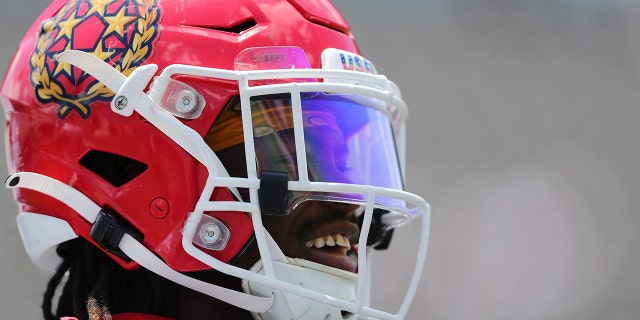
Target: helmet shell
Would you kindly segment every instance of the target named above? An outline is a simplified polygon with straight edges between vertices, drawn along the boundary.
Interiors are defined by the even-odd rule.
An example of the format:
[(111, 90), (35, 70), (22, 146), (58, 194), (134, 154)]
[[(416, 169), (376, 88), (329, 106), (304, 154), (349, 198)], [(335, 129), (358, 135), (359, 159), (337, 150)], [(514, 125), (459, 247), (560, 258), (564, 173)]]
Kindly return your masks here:
[[(137, 114), (127, 117), (113, 113), (109, 107), (114, 93), (82, 70), (56, 60), (57, 53), (73, 49), (89, 52), (99, 57), (127, 76), (141, 65), (156, 64), (159, 72), (171, 64), (183, 64), (232, 70), (235, 56), (245, 48), (268, 46), (298, 46), (305, 51), (312, 68), (321, 68), (321, 52), (328, 47), (359, 53), (347, 23), (329, 1), (307, 0), (228, 1), (212, 0), (177, 1), (173, 0), (105, 0), (93, 6), (86, 0), (55, 0), (40, 16), (31, 27), (20, 44), (6, 74), (0, 93), (7, 121), (6, 148), (10, 172), (26, 171), (40, 173), (72, 186), (104, 208), (109, 208), (143, 234), (143, 243), (173, 268), (181, 272), (201, 270), (209, 268), (185, 253), (181, 245), (181, 229), (187, 215), (195, 206), (208, 174), (203, 166), (167, 137)], [(180, 77), (183, 81), (197, 89), (206, 99), (206, 108), (198, 119), (181, 121), (204, 137), (228, 101), (238, 94), (237, 83), (192, 77)], [(21, 211), (49, 215), (66, 221), (78, 235), (92, 242), (89, 232), (92, 225), (59, 201), (34, 191), (18, 189), (14, 191)], [(224, 250), (209, 252), (212, 256), (225, 262), (231, 261), (251, 239), (253, 231), (251, 220), (246, 214), (237, 212), (219, 212), (214, 215), (231, 229), (231, 239)], [(145, 170), (129, 176), (124, 182), (106, 178), (110, 173), (98, 172), (87, 163), (96, 155), (111, 155), (105, 161), (145, 164)], [(215, 189), (211, 200), (233, 200), (227, 189)], [(108, 253), (126, 269), (135, 269), (139, 265)], [(127, 165), (115, 166), (126, 173)]]

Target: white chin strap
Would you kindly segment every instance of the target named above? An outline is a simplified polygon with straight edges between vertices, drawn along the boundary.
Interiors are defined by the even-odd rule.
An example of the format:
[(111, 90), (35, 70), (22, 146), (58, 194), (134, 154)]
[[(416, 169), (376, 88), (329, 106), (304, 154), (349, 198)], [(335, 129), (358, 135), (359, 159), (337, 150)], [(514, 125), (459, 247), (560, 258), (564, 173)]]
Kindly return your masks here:
[[(125, 233), (118, 246), (127, 256), (149, 270), (177, 283), (252, 312), (257, 319), (325, 319), (340, 320), (344, 319), (337, 308), (262, 285), (244, 280), (245, 293), (235, 291), (193, 279), (173, 270), (143, 245), (130, 235)], [(188, 145), (188, 141), (196, 141), (201, 138), (194, 132), (175, 132), (172, 125), (177, 120), (147, 107), (141, 100), (149, 98), (144, 96), (143, 90), (158, 69), (154, 64), (138, 67), (128, 78), (101, 60), (84, 52), (71, 50), (60, 54), (57, 60), (77, 66), (98, 79), (118, 95), (127, 98), (128, 103), (123, 106), (114, 105), (115, 98), (111, 106), (112, 111), (123, 116), (131, 116), (136, 111), (181, 145)], [(355, 275), (347, 276), (338, 272), (308, 270), (296, 265), (287, 266), (288, 262), (275, 242), (267, 233), (266, 238), (271, 253), (276, 274), (290, 284), (303, 286), (309, 289), (320, 288), (322, 283), (332, 285), (320, 292), (352, 302), (356, 300), (355, 293), (357, 282)], [(20, 184), (12, 187), (31, 188), (47, 194), (69, 205), (88, 221), (94, 223), (101, 208), (78, 191), (51, 178), (29, 173), (20, 173), (9, 178), (20, 177)], [(208, 168), (217, 168), (218, 174), (226, 172), (210, 149), (188, 148), (189, 153)], [(261, 263), (257, 270), (251, 270), (257, 272), (263, 269)], [(51, 188), (45, 187), (49, 184), (57, 186)], [(24, 178), (34, 183), (23, 182)], [(315, 278), (323, 280), (310, 281)]]
[[(335, 320), (350, 319), (354, 317), (341, 314), (340, 308), (352, 311), (360, 318), (364, 315), (379, 319), (402, 319), (408, 310), (412, 298), (416, 291), (428, 243), (429, 207), (421, 198), (411, 198), (415, 202), (422, 204), (426, 213), (422, 219), (423, 231), (420, 241), (416, 264), (408, 290), (398, 313), (390, 314), (367, 306), (368, 295), (363, 294), (368, 291), (365, 279), (370, 279), (365, 258), (371, 255), (360, 255), (358, 263), (362, 268), (360, 282), (352, 275), (345, 275), (346, 271), (325, 267), (306, 261), (286, 259), (269, 235), (256, 232), (259, 247), (270, 246), (264, 268), (256, 264), (254, 272), (225, 264), (196, 249), (190, 238), (183, 235), (183, 247), (188, 254), (217, 270), (224, 272), (219, 266), (237, 269), (226, 273), (246, 280), (242, 283), (246, 292), (239, 292), (194, 279), (175, 271), (131, 235), (124, 233), (116, 248), (148, 270), (179, 284), (251, 312), (258, 319), (284, 319)], [(211, 171), (214, 176), (220, 176), (226, 171), (211, 149), (203, 143), (200, 135), (192, 130), (176, 130), (184, 125), (172, 115), (155, 108), (152, 99), (143, 91), (158, 69), (156, 65), (139, 66), (128, 78), (99, 58), (81, 51), (67, 51), (58, 56), (59, 61), (69, 63), (82, 69), (96, 78), (116, 93), (116, 97), (126, 98), (127, 104), (117, 105), (113, 99), (111, 108), (114, 112), (123, 116), (130, 116), (136, 111)], [(50, 196), (69, 206), (91, 224), (97, 222), (102, 209), (84, 194), (70, 186), (49, 177), (34, 173), (20, 172), (7, 178), (7, 187), (32, 189)], [(362, 248), (366, 247), (366, 235), (371, 222), (371, 213), (365, 216), (360, 240)], [(49, 250), (40, 250), (42, 257), (48, 256)], [(70, 236), (62, 233), (61, 238)], [(370, 202), (374, 199), (371, 193)], [(356, 299), (356, 292), (360, 293)]]
[[(264, 313), (273, 305), (274, 298), (271, 292), (262, 297), (229, 289), (189, 277), (172, 269), (163, 261), (131, 235), (124, 233), (117, 247), (130, 258), (138, 263), (143, 267), (167, 279), (191, 289), (201, 292), (222, 301), (255, 313)], [(6, 187), (11, 188), (24, 188), (40, 192), (58, 200), (74, 210), (88, 222), (94, 224), (101, 210), (100, 206), (76, 189), (50, 177), (35, 173), (25, 172), (12, 174), (6, 181)]]
[[(306, 320), (329, 319), (336, 320), (349, 319), (342, 316), (338, 308), (284, 292), (277, 292), (274, 300), (274, 290), (267, 286), (243, 280), (242, 285), (244, 293), (218, 286), (189, 277), (172, 269), (152, 252), (132, 236), (125, 233), (117, 246), (122, 252), (145, 268), (167, 279), (220, 300), (250, 311), (256, 319), (269, 320), (293, 319)], [(275, 254), (273, 263), (276, 276), (286, 282), (294, 284), (348, 301), (356, 301), (357, 274), (300, 259), (289, 259), (284, 256), (271, 237), (267, 233), (267, 240)], [(8, 188), (24, 188), (40, 192), (56, 199), (70, 207), (87, 221), (93, 224), (102, 210), (96, 203), (74, 188), (50, 177), (30, 172), (20, 172), (10, 176), (5, 183)], [(67, 223), (64, 229), (68, 234), (62, 241), (71, 239), (76, 235)], [(40, 250), (29, 244), (25, 243), (29, 253), (39, 255)], [(260, 260), (250, 271), (264, 274)], [(38, 216), (49, 217), (36, 214), (22, 215), (32, 221)], [(64, 221), (52, 217), (47, 223)], [(21, 232), (25, 232), (29, 226), (21, 225)]]
[[(354, 302), (358, 298), (356, 294), (358, 274), (302, 259), (286, 257), (270, 234), (266, 232), (266, 240), (269, 246), (269, 250), (272, 254), (272, 264), (275, 277), (279, 280), (329, 296), (346, 301)], [(322, 303), (283, 291), (274, 292), (273, 288), (257, 282), (243, 279), (242, 284), (243, 291), (251, 295), (262, 296), (275, 295), (274, 302), (270, 309), (262, 313), (251, 312), (256, 320), (279, 320), (284, 319), (307, 320), (335, 320), (356, 319), (349, 314), (342, 315), (341, 309), (328, 304)], [(260, 260), (249, 270), (256, 273), (265, 274), (262, 261)]]
[[(348, 301), (356, 301), (357, 274), (300, 259), (288, 259), (287, 263), (273, 261), (274, 272), (278, 279), (331, 296)], [(332, 320), (355, 319), (353, 315), (347, 313), (343, 315), (340, 309), (330, 305), (311, 300), (285, 292), (280, 292), (276, 296), (273, 306), (264, 313), (253, 313), (255, 319), (264, 320), (296, 319), (301, 320)], [(274, 290), (258, 283), (250, 282), (245, 279), (242, 283), (243, 290), (248, 293), (260, 296), (271, 294)], [(265, 274), (260, 260), (250, 271)]]
[[(304, 320), (330, 319), (335, 320), (350, 319), (351, 317), (342, 315), (341, 309), (281, 291), (276, 292), (270, 287), (244, 279), (241, 284), (245, 293), (218, 286), (189, 277), (172, 269), (152, 252), (132, 236), (124, 233), (117, 246), (122, 252), (145, 268), (169, 280), (233, 305), (250, 311), (256, 319), (263, 320), (299, 319)], [(348, 301), (356, 301), (357, 274), (305, 260), (286, 258), (267, 232), (267, 240), (274, 255), (273, 265), (276, 277), (284, 281), (331, 296)], [(54, 198), (70, 207), (87, 221), (93, 224), (102, 210), (96, 203), (74, 188), (50, 177), (30, 172), (20, 172), (10, 176), (5, 183), (8, 188), (24, 188), (40, 192)], [(35, 244), (24, 243), (29, 253), (35, 260), (44, 255), (38, 252), (51, 248), (35, 248)], [(66, 224), (64, 229), (68, 235), (60, 241), (68, 240), (76, 236), (71, 227)], [(250, 271), (264, 274), (262, 264), (259, 260)], [(32, 223), (36, 217), (50, 217), (32, 213), (22, 215), (24, 220), (28, 218)], [(25, 222), (20, 227), (21, 232), (27, 232), (34, 227)], [(65, 222), (51, 216), (46, 222), (51, 227), (51, 222)], [(41, 242), (51, 244), (51, 240)]]

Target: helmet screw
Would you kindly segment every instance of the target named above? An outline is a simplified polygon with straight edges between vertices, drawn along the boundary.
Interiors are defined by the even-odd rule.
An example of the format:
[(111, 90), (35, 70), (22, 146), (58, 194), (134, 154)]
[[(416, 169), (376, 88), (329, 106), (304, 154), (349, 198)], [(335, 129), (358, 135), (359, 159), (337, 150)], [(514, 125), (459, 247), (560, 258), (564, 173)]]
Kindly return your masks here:
[(204, 213), (201, 218), (193, 238), (193, 243), (210, 250), (223, 250), (229, 241), (230, 237), (230, 229), (220, 220)]
[(184, 90), (180, 92), (176, 101), (176, 108), (179, 112), (186, 113), (192, 112), (196, 106), (197, 100), (196, 94), (188, 90)]
[(219, 226), (213, 223), (209, 223), (202, 226), (200, 234), (203, 241), (208, 244), (214, 244), (221, 240), (221, 236), (222, 238), (221, 230)]
[(122, 110), (126, 107), (128, 103), (128, 99), (124, 96), (118, 96), (115, 101), (115, 105), (116, 109), (121, 110)]

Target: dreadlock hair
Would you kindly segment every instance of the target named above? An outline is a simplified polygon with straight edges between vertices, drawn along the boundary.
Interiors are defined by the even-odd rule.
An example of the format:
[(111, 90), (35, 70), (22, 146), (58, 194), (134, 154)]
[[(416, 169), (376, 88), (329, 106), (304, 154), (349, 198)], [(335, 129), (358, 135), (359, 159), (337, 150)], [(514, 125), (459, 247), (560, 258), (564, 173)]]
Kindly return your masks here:
[[(204, 294), (181, 286), (143, 268), (133, 271), (125, 270), (106, 254), (84, 238), (79, 237), (57, 245), (57, 252), (62, 261), (49, 281), (43, 297), (42, 308), (45, 320), (57, 320), (65, 316), (73, 316), (81, 320), (111, 320), (111, 314), (131, 312), (157, 315), (172, 318), (192, 319), (196, 317), (201, 318), (202, 314), (197, 314), (196, 306), (211, 305), (212, 298)], [(94, 153), (89, 157), (83, 159), (83, 165), (89, 168), (108, 181), (127, 181), (139, 174), (140, 166), (130, 159), (103, 153)], [(247, 177), (245, 166), (234, 165), (237, 159), (244, 159), (244, 144), (239, 144), (218, 152), (220, 159), (232, 174)], [(241, 291), (240, 282), (237, 278), (216, 271), (189, 272), (189, 275), (199, 280), (218, 284), (235, 290)], [(245, 247), (230, 263), (246, 269), (250, 268), (258, 259), (256, 243), (250, 240)], [(225, 303), (215, 305), (216, 314), (235, 319), (254, 319), (250, 312)], [(66, 275), (68, 276), (58, 300), (55, 315), (52, 311), (54, 295)], [(253, 250), (245, 250), (252, 245)], [(232, 99), (229, 104), (236, 101)]]
[[(126, 312), (135, 312), (159, 315), (169, 317), (175, 317), (175, 310), (174, 295), (177, 285), (170, 281), (158, 276), (143, 268), (133, 271), (125, 270), (108, 256), (85, 239), (79, 237), (63, 243), (58, 246), (57, 251), (62, 261), (48, 283), (43, 297), (42, 308), (45, 320), (55, 320), (65, 316), (74, 316), (81, 320), (111, 320), (111, 314)], [(65, 276), (68, 276), (58, 300), (55, 315), (52, 311), (54, 294)]]

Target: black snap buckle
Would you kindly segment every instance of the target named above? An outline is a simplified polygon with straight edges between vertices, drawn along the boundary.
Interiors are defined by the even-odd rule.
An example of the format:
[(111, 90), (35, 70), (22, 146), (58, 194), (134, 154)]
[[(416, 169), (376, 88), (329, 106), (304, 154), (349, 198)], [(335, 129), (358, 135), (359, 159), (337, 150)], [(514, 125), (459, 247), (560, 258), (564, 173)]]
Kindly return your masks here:
[(108, 209), (102, 209), (99, 213), (91, 228), (90, 233), (91, 238), (105, 250), (122, 258), (127, 261), (132, 261), (118, 246), (122, 238), (125, 233), (130, 235), (140, 242), (143, 237), (141, 233), (117, 217), (115, 213)]

